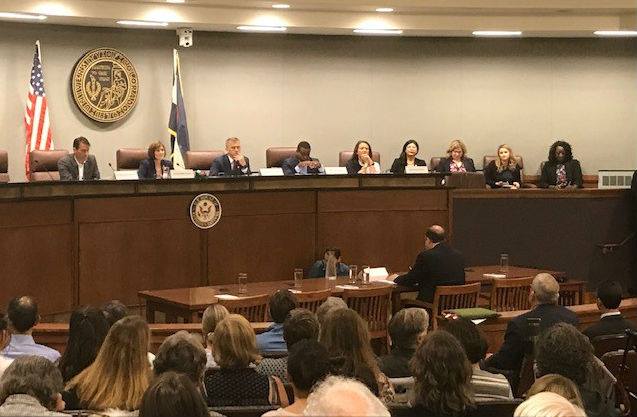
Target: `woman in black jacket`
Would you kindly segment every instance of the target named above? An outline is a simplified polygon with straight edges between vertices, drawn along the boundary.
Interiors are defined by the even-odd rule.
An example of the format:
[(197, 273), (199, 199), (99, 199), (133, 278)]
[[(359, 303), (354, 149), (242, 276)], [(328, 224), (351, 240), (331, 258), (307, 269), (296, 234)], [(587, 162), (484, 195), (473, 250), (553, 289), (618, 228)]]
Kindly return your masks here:
[(414, 140), (408, 140), (403, 146), (402, 151), (399, 157), (395, 159), (390, 170), (393, 174), (405, 174), (405, 166), (426, 166), (426, 162), (416, 157), (419, 151), (419, 147), (418, 143)]
[(568, 142), (562, 141), (555, 141), (552, 145), (549, 151), (548, 160), (543, 164), (539, 187), (542, 188), (555, 188), (559, 189), (566, 188), (579, 188), (583, 187), (583, 180), (581, 167), (578, 160), (573, 159), (572, 148)]
[(520, 168), (511, 148), (508, 145), (504, 144), (498, 147), (497, 158), (489, 163), (484, 169), (485, 183), (491, 188), (510, 188), (515, 189), (520, 188), (522, 182)]
[(436, 169), (437, 172), (446, 173), (459, 173), (474, 172), (476, 171), (474, 163), (472, 159), (466, 156), (467, 152), (465, 144), (459, 140), (453, 140), (448, 147), (447, 152), (448, 157), (441, 160)]
[(148, 158), (141, 161), (138, 170), (138, 175), (139, 179), (157, 179), (168, 178), (169, 171), (173, 168), (172, 161), (164, 159), (166, 152), (164, 145), (160, 142), (153, 142), (148, 149)]

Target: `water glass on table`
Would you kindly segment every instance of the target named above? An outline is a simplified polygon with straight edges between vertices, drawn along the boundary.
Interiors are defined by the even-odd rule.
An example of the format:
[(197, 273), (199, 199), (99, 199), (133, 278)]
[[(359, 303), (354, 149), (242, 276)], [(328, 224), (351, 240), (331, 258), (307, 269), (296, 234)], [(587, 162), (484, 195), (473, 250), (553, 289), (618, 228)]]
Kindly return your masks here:
[(358, 273), (358, 269), (357, 265), (349, 265), (349, 284), (356, 284), (357, 280)]
[(370, 282), (370, 266), (368, 265), (364, 265), (361, 267), (362, 279), (362, 285), (368, 285)]
[(297, 289), (301, 289), (302, 287), (303, 273), (303, 269), (299, 268), (295, 268), (297, 269), (294, 269), (294, 288)]
[(508, 274), (509, 266), (509, 254), (507, 253), (503, 253), (501, 254), (500, 255), (500, 268), (499, 272), (504, 274)]
[(238, 288), (238, 294), (247, 294), (247, 273), (239, 273), (238, 276), (237, 280)]

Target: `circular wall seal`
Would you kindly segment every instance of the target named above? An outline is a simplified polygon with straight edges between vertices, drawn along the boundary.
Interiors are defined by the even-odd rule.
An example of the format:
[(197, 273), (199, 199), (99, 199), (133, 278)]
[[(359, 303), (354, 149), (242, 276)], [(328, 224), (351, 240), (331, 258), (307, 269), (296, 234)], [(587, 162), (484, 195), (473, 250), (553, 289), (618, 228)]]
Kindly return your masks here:
[(127, 116), (135, 106), (138, 100), (139, 86), (137, 73), (131, 61), (120, 51), (110, 48), (99, 48), (90, 51), (83, 55), (75, 66), (72, 76), (71, 83), (72, 92), (75, 103), (84, 114), (90, 118), (99, 122), (110, 123), (120, 120)]
[(194, 225), (202, 229), (207, 229), (211, 228), (217, 224), (221, 217), (222, 209), (219, 201), (215, 196), (205, 193), (196, 196), (192, 201), (190, 207), (190, 218)]

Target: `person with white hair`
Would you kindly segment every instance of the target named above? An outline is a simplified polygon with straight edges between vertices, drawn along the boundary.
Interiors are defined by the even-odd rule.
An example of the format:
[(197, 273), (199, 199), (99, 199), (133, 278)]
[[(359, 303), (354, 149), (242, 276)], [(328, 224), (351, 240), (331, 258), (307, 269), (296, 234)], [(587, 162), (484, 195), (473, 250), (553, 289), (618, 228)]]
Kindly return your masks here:
[(389, 417), (390, 413), (382, 402), (363, 384), (357, 380), (336, 376), (328, 376), (325, 380), (316, 387), (307, 399), (307, 404), (303, 414), (306, 416), (313, 416), (322, 417), (326, 416), (337, 417)]
[(517, 407), (514, 413), (514, 417), (586, 417), (586, 413), (580, 408), (574, 405), (562, 396), (552, 392), (541, 392), (532, 396)]
[(578, 318), (576, 314), (567, 308), (558, 305), (559, 293), (559, 284), (551, 274), (541, 273), (535, 276), (531, 284), (529, 296), (533, 308), (529, 311), (516, 317), (508, 323), (504, 338), (504, 342), (500, 350), (486, 360), (484, 368), (493, 368), (512, 371), (515, 376), (519, 375), (525, 353), (531, 351), (531, 342), (529, 338), (531, 331), (529, 324), (529, 319), (540, 319), (539, 326), (540, 331), (547, 329), (557, 323), (565, 322), (577, 326)]

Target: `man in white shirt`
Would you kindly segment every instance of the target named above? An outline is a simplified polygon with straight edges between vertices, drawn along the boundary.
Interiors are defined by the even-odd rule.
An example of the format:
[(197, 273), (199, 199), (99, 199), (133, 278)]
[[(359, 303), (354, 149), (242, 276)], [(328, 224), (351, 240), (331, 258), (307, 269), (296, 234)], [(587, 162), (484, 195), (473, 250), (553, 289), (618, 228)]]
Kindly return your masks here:
[(61, 181), (76, 181), (99, 180), (100, 175), (96, 160), (94, 156), (89, 154), (90, 144), (88, 140), (84, 137), (78, 137), (73, 142), (73, 153), (62, 157), (58, 162), (58, 169)]

